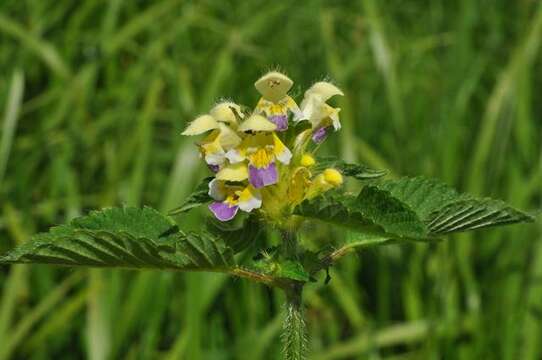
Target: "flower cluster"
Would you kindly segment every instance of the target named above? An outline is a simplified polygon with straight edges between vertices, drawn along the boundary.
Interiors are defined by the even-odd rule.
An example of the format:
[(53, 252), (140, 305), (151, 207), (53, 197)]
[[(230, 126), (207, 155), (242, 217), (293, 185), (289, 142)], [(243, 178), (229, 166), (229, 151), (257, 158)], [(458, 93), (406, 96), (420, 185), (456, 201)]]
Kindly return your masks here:
[(229, 101), (218, 102), (207, 114), (199, 116), (188, 125), (183, 135), (193, 136), (207, 134), (203, 140), (197, 143), (202, 157), (215, 176), (209, 183), (209, 194), (215, 201), (208, 206), (217, 219), (224, 221), (233, 220), (239, 209), (248, 212), (258, 209), (266, 217), (275, 220), (288, 213), (303, 200), (312, 198), (332, 188), (342, 185), (342, 175), (336, 169), (327, 169), (319, 174), (312, 174), (316, 163), (313, 154), (317, 147), (309, 151), (311, 141), (317, 145), (324, 141), (332, 129), (336, 131), (340, 129), (339, 108), (334, 108), (326, 102), (334, 95), (343, 95), (341, 90), (329, 82), (318, 82), (306, 91), (300, 107), (288, 93), (294, 83), (285, 75), (278, 72), (270, 72), (254, 83), (261, 97), (253, 111), (248, 113), (241, 106)]

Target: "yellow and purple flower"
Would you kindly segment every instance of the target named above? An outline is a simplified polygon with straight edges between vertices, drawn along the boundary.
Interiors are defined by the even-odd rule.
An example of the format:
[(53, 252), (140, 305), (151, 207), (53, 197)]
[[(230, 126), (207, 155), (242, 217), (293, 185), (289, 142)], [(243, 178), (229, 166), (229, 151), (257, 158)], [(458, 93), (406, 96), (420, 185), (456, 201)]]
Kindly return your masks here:
[(182, 135), (193, 136), (209, 133), (201, 142), (197, 143), (200, 149), (200, 153), (205, 160), (208, 166), (213, 172), (217, 172), (226, 160), (225, 155), (227, 151), (237, 146), (241, 143), (242, 139), (236, 131), (238, 125), (237, 120), (237, 116), (243, 116), (238, 105), (230, 102), (222, 102), (213, 107), (209, 114), (201, 115), (191, 122), (183, 132)]
[(305, 92), (304, 98), (301, 104), (301, 108), (302, 116), (297, 120), (308, 120), (312, 126), (312, 138), (314, 142), (319, 144), (326, 139), (331, 129), (336, 131), (340, 130), (341, 126), (339, 119), (340, 108), (333, 108), (325, 102), (332, 97), (338, 95), (344, 95), (340, 89), (334, 85), (328, 82), (318, 82)]
[(275, 184), (279, 181), (279, 172), (277, 168), (276, 160), (285, 165), (289, 164), (293, 155), (280, 139), (274, 131), (278, 127), (261, 115), (253, 115), (238, 127), (240, 131), (244, 131), (248, 133), (239, 146), (227, 152), (226, 157), (230, 163), (235, 164), (248, 161), (248, 180), (256, 189)]
[(252, 210), (260, 208), (262, 204), (262, 198), (260, 192), (250, 185), (247, 186), (231, 185), (224, 181), (216, 179), (214, 179), (209, 182), (209, 196), (215, 200), (209, 206), (209, 208), (216, 218), (222, 221), (227, 221), (233, 219), (237, 213), (239, 209), (246, 212), (251, 212)]
[(264, 115), (273, 123), (277, 126), (276, 131), (284, 131), (288, 129), (288, 120), (290, 112), (294, 114), (294, 119), (302, 116), (300, 109), (294, 100), (287, 94), (293, 84), (292, 80), (285, 75), (277, 72), (270, 72), (256, 81), (255, 86), (262, 96), (256, 106), (255, 113)]
[[(193, 136), (206, 134), (203, 140), (197, 143), (201, 154), (207, 165), (215, 174), (214, 179), (210, 181), (208, 194), (213, 200), (209, 207), (214, 216), (221, 221), (228, 221), (234, 218), (239, 211), (250, 212), (257, 210), (260, 215), (280, 224), (285, 215), (291, 214), (294, 208), (304, 200), (313, 198), (326, 191), (342, 184), (342, 175), (336, 169), (328, 169), (313, 175), (312, 170), (317, 162), (308, 148), (311, 138), (317, 143), (322, 142), (331, 128), (337, 130), (341, 128), (338, 115), (340, 109), (332, 107), (325, 102), (334, 96), (343, 94), (336, 86), (326, 82), (318, 82), (305, 92), (305, 96), (300, 110), (295, 101), (287, 94), (293, 83), (287, 76), (277, 72), (270, 72), (255, 82), (255, 86), (262, 96), (252, 114), (245, 114), (239, 105), (229, 101), (221, 101), (212, 108), (209, 113), (198, 117), (188, 125), (183, 135)], [(311, 129), (305, 129), (298, 135), (283, 132), (288, 129), (288, 120), (293, 113), (293, 121), (307, 120), (312, 124)], [(295, 154), (283, 143), (287, 139)]]

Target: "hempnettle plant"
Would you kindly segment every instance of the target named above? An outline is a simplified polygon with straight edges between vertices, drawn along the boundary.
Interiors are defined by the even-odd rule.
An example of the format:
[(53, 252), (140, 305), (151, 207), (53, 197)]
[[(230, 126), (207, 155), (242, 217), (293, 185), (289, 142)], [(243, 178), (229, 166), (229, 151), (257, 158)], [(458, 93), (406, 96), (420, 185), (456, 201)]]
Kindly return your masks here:
[[(385, 172), (327, 157), (317, 158), (316, 151), (332, 132), (340, 130), (339, 110), (326, 103), (333, 97), (344, 95), (337, 86), (327, 82), (317, 82), (307, 90), (299, 106), (287, 93), (294, 84), (285, 74), (270, 72), (255, 82), (255, 87), (262, 96), (253, 111), (229, 101), (219, 102), (210, 111), (191, 122), (183, 133), (187, 136), (207, 135), (197, 144), (202, 157), (213, 175), (203, 180), (182, 206), (172, 211), (169, 215), (181, 214), (206, 204), (213, 218), (200, 233), (183, 232), (166, 216), (148, 207), (141, 208), (127, 207), (105, 209), (74, 220), (68, 224), (51, 228), (49, 232), (38, 234), (0, 259), (1, 263), (42, 263), (75, 266), (146, 268), (167, 270), (220, 272), (258, 282), (284, 291), (286, 304), (283, 332), (284, 358), (289, 359), (303, 359), (307, 345), (302, 300), (303, 288), (348, 253), (371, 246), (412, 241), (433, 241), (446, 234), (492, 226), (533, 221), (532, 217), (499, 201), (461, 194), (439, 181), (420, 177), (382, 180)], [(335, 247), (327, 246), (317, 251), (310, 251), (299, 244), (298, 232), (309, 221), (319, 221), (347, 228), (353, 235)], [(350, 177), (366, 183), (357, 195), (344, 190), (344, 177)], [(274, 248), (258, 240), (263, 232), (278, 231), (282, 239)]]

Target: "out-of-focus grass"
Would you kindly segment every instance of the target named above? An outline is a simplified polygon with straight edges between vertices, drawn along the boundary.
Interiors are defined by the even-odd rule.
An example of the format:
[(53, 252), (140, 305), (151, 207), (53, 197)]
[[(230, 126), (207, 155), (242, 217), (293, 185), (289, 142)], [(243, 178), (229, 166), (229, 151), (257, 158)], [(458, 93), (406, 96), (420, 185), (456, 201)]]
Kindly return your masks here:
[[(297, 81), (292, 93), (298, 96), (312, 82), (329, 76), (348, 94), (341, 101), (344, 129), (325, 144), (323, 151), (391, 170), (393, 176), (421, 174), (439, 177), (463, 190), (504, 199), (523, 209), (541, 208), (542, 191), (542, 151), (541, 64), (542, 8), (537, 1), (384, 1), (368, 0), (333, 2), (311, 1), (251, 2), (161, 0), (157, 2), (5, 0), (0, 5), (0, 129), (0, 252), (28, 239), (31, 234), (95, 208), (123, 204), (155, 206), (165, 211), (177, 205), (205, 173), (190, 140), (179, 136), (186, 122), (224, 96), (252, 106), (258, 98), (251, 83), (266, 70), (279, 66)], [(306, 296), (312, 358), (539, 359), (542, 355), (542, 225), (533, 224), (461, 235), (432, 246), (418, 245), (382, 248), (352, 257), (332, 270), (332, 283), (309, 285)], [(270, 359), (280, 357), (280, 295), (259, 286), (215, 275), (61, 269), (39, 266), (0, 268), (0, 359), (16, 358), (167, 359)], [(306, 242), (326, 242), (346, 234), (324, 230), (304, 234)], [(178, 219), (186, 228), (200, 228), (203, 211)]]

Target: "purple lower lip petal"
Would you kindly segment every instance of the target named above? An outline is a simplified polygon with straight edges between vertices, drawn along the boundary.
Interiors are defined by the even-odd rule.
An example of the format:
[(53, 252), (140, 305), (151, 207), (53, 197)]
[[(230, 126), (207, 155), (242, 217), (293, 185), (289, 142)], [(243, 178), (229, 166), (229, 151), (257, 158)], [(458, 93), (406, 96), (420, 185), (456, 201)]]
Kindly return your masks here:
[(252, 165), (249, 165), (249, 180), (252, 185), (256, 188), (261, 188), (270, 185), (276, 184), (278, 181), (278, 171), (274, 162), (263, 168), (258, 168)]
[(208, 168), (214, 173), (216, 173), (220, 170), (220, 166), (218, 165), (216, 165), (208, 164)]
[(274, 123), (277, 127), (276, 131), (284, 131), (288, 129), (288, 119), (287, 115), (273, 115), (268, 117), (268, 120)]
[(238, 206), (231, 206), (228, 204), (224, 202), (213, 202), (208, 206), (218, 220), (223, 221), (228, 221), (234, 218), (238, 210)]
[(312, 136), (312, 140), (316, 143), (319, 144), (321, 143), (327, 138), (329, 127), (322, 127), (315, 131)]

